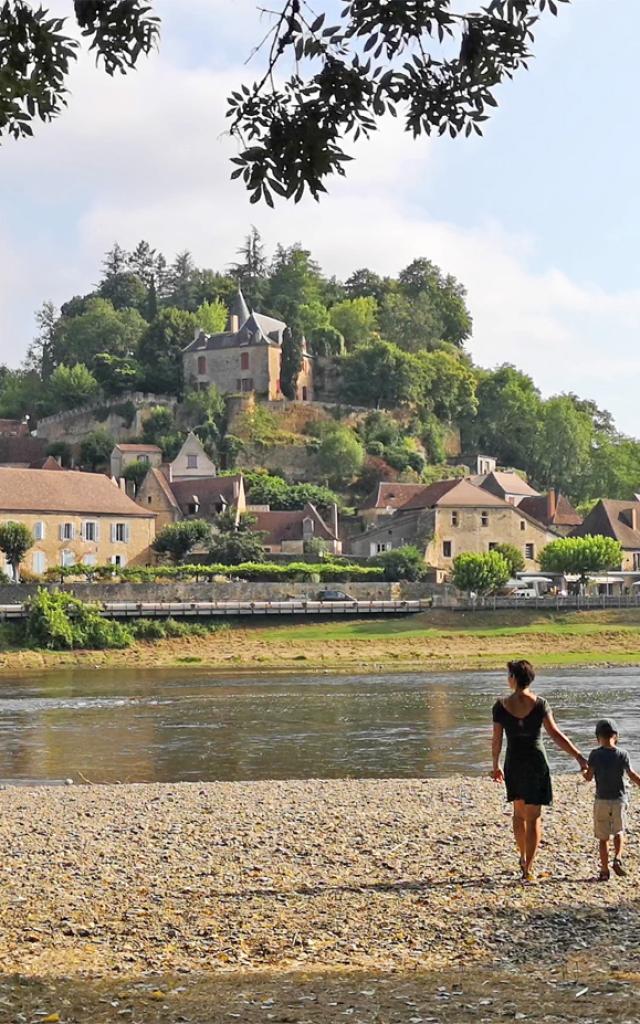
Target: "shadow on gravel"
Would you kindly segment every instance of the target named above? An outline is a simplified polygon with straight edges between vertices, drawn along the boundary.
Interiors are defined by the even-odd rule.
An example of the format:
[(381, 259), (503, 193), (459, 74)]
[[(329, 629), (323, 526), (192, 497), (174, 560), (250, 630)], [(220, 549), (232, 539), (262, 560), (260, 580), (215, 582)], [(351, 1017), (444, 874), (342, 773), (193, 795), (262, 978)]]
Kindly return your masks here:
[(330, 1024), (348, 1021), (370, 1024), (415, 1024), (425, 1021), (440, 1024), (477, 1024), (481, 1020), (517, 1019), (548, 1024), (639, 1020), (640, 992), (637, 982), (600, 976), (595, 980), (589, 975), (566, 980), (548, 975), (534, 976), (524, 971), (480, 971), (464, 970), (441, 973), (306, 973), (128, 978), (117, 980), (0, 978), (0, 1018), (3, 1022), (42, 1021), (83, 1024), (224, 1024), (240, 1021), (244, 1024)]

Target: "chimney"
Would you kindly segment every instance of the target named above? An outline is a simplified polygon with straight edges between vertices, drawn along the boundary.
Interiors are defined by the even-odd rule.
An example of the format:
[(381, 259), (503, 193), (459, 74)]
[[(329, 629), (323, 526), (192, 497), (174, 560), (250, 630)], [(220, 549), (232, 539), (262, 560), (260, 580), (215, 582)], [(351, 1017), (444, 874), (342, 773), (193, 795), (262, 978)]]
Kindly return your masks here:
[(634, 531), (638, 531), (638, 505), (633, 505), (630, 510), (630, 519), (631, 527)]
[(239, 320), (239, 316), (234, 313), (230, 315), (229, 322), (229, 330), (233, 333), (238, 333), (240, 325)]
[(125, 478), (120, 477), (118, 480), (118, 485), (121, 491), (123, 491), (126, 495), (127, 491), (127, 482)]
[(554, 520), (557, 508), (557, 495), (555, 487), (550, 487), (547, 493), (547, 518), (548, 522), (553, 522)]
[(339, 531), (338, 511), (338, 507), (336, 503), (333, 503), (331, 507), (331, 524), (332, 532), (337, 539), (339, 536), (338, 529)]

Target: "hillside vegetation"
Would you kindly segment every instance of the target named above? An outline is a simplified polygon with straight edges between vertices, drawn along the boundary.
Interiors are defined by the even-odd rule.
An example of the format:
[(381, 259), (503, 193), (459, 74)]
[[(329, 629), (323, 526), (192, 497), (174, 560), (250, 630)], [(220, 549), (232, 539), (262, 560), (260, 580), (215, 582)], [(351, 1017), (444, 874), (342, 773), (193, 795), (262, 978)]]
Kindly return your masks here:
[[(20, 369), (0, 368), (0, 416), (37, 418), (94, 401), (117, 404), (120, 397), (135, 388), (180, 399), (178, 422), (166, 408), (147, 424), (144, 440), (159, 442), (171, 458), (189, 425), (194, 426), (212, 454), (242, 468), (242, 445), (255, 440), (265, 444), (304, 444), (317, 454), (318, 481), (342, 490), (360, 481), (360, 492), (380, 479), (432, 480), (454, 471), (446, 465), (446, 440), (453, 426), (461, 435), (462, 451), (480, 451), (496, 456), (501, 465), (520, 468), (539, 489), (557, 485), (576, 502), (586, 503), (602, 495), (629, 499), (640, 485), (640, 442), (619, 434), (610, 415), (590, 400), (568, 393), (544, 399), (532, 379), (509, 363), (489, 370), (473, 363), (472, 319), (463, 285), (425, 258), (416, 258), (394, 278), (380, 276), (371, 268), (356, 269), (344, 282), (326, 275), (303, 246), (278, 247), (269, 261), (255, 228), (240, 248), (237, 262), (225, 270), (198, 267), (187, 250), (170, 262), (144, 240), (130, 253), (116, 244), (105, 256), (98, 285), (92, 293), (73, 296), (57, 310), (47, 301), (37, 314), (38, 332)], [(283, 360), (283, 392), (291, 394), (305, 337), (310, 352), (333, 365), (340, 385), (335, 414), (283, 419), (261, 408), (228, 432), (223, 403), (215, 390), (195, 395), (184, 388), (181, 351), (199, 328), (212, 333), (223, 331), (238, 284), (251, 307), (284, 320), (289, 326)], [(97, 469), (104, 460), (111, 438), (91, 438), (81, 456), (84, 465)], [(372, 410), (354, 416), (353, 407)]]

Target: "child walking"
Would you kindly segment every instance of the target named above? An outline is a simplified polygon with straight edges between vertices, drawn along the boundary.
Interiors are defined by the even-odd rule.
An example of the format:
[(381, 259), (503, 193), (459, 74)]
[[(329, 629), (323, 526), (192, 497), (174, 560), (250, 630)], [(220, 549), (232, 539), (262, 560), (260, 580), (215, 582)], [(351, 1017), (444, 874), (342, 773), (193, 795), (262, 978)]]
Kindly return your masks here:
[(626, 823), (626, 809), (628, 801), (625, 773), (633, 783), (640, 786), (640, 775), (632, 769), (627, 752), (617, 747), (618, 731), (616, 724), (610, 719), (601, 719), (596, 724), (595, 733), (598, 745), (589, 755), (588, 766), (583, 773), (587, 782), (595, 778), (596, 792), (594, 803), (594, 834), (599, 841), (600, 869), (598, 880), (604, 882), (610, 880), (609, 859), (609, 837), (613, 836), (614, 851), (613, 870), (620, 877), (627, 875), (622, 863)]

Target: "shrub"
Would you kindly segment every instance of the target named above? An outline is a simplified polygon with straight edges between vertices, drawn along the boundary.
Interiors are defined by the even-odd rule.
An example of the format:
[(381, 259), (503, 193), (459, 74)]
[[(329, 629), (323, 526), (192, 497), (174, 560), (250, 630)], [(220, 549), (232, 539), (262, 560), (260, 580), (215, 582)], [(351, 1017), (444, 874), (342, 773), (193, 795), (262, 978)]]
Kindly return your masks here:
[(416, 546), (407, 545), (402, 547), (384, 552), (375, 558), (375, 564), (383, 569), (385, 581), (391, 581), (405, 580), (410, 581), (419, 581), (425, 574), (425, 565), (424, 556)]
[(66, 593), (53, 593), (40, 588), (37, 595), (29, 601), (26, 628), (26, 640), (36, 646), (54, 649), (71, 649), (78, 648), (99, 649), (122, 648), (129, 646), (134, 636), (127, 627), (115, 621), (103, 618), (98, 605), (86, 603)]

